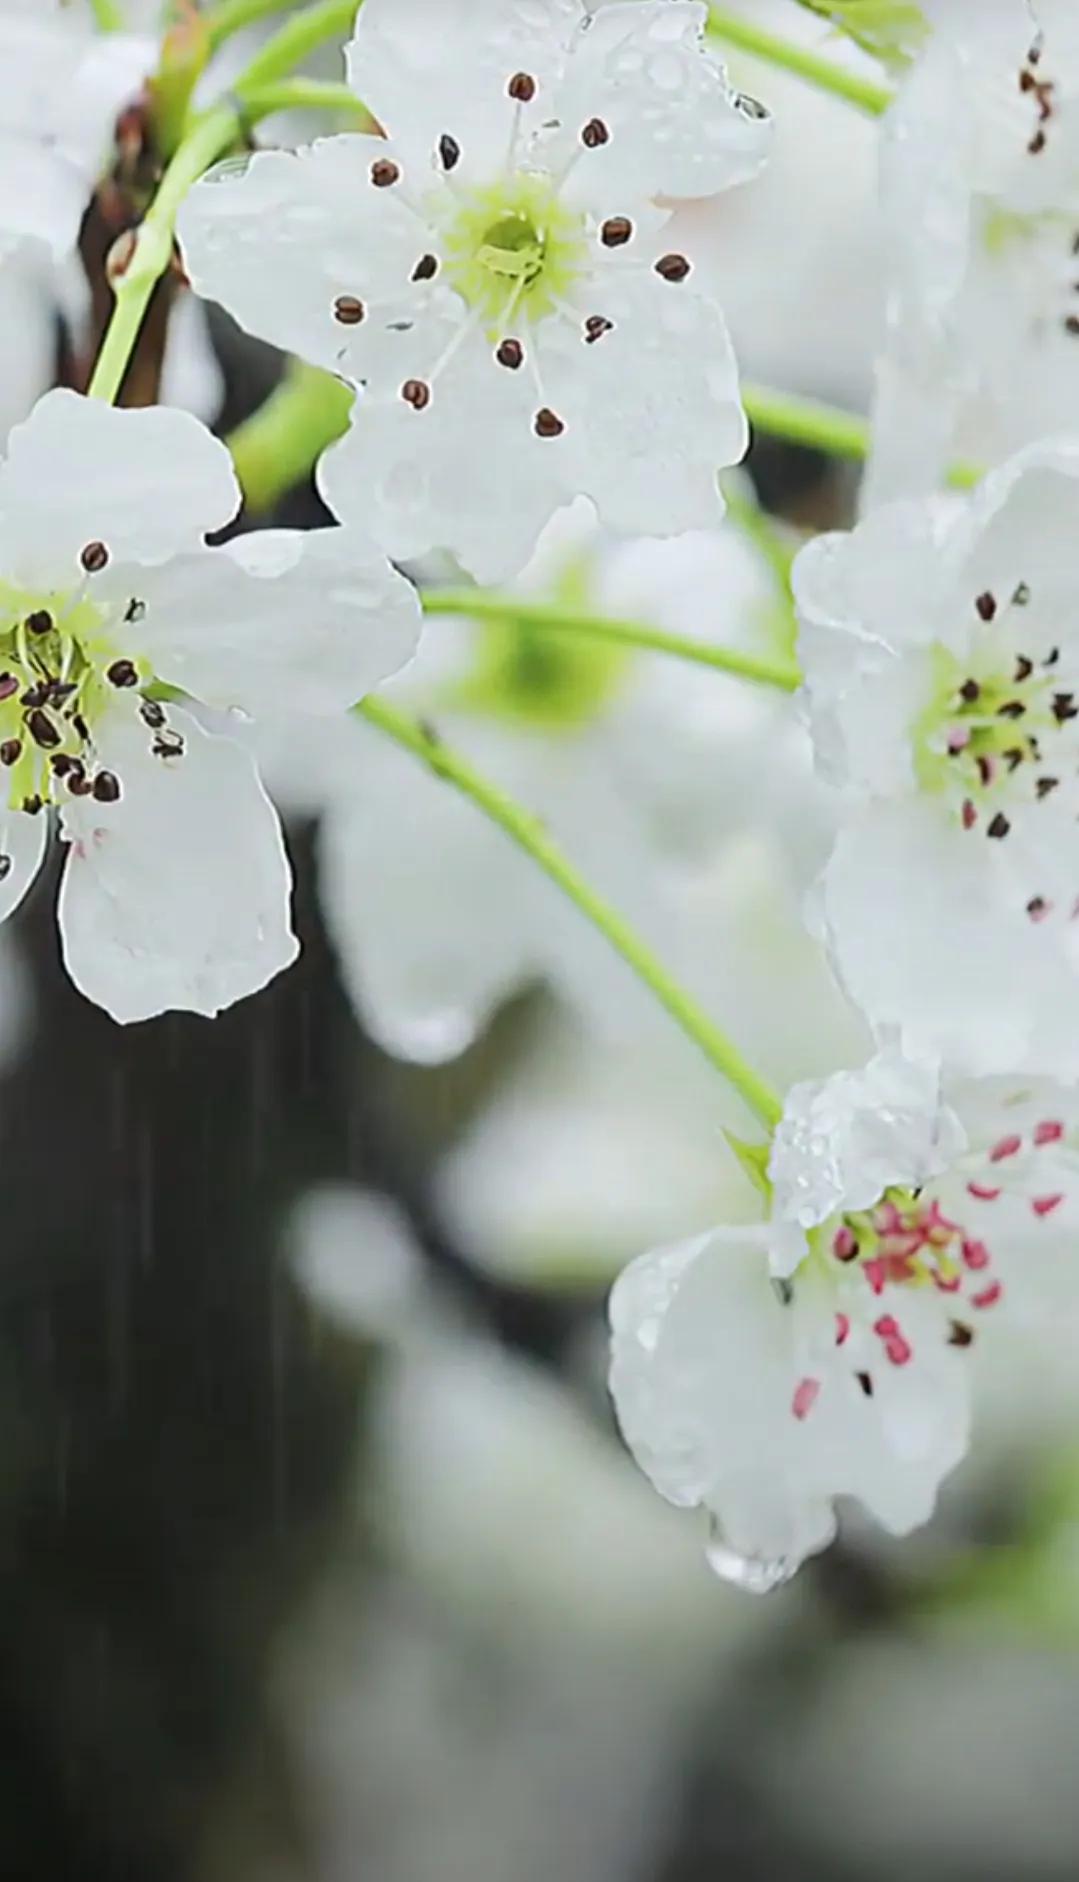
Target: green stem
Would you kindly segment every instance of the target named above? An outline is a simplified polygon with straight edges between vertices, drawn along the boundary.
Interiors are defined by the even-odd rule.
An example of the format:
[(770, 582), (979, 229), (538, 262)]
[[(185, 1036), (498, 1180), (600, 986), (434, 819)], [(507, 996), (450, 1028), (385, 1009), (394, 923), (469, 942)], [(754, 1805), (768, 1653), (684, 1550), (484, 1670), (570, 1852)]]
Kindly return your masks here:
[(123, 12), (118, 0), (90, 0), (92, 14), (98, 30), (105, 33), (123, 31), (126, 23)]
[(439, 738), (376, 696), (363, 700), (354, 711), (430, 768), (431, 772), (464, 795), (538, 865), (607, 940), (657, 998), (680, 1027), (770, 1131), (782, 1115), (781, 1101), (768, 1084), (749, 1066), (733, 1044), (679, 986), (628, 923), (590, 887), (536, 819), (444, 745)]
[(252, 120), (264, 118), (278, 111), (307, 109), (333, 111), (357, 121), (359, 127), (366, 128), (371, 124), (370, 114), (347, 85), (300, 77), (284, 79), (272, 83), (253, 86), (245, 84), (241, 95), (246, 115)]
[(175, 221), (182, 201), (194, 183), (235, 138), (239, 129), (236, 104), (220, 103), (198, 120), (169, 163), (156, 195), (136, 235), (136, 248), (125, 273), (114, 283), (115, 304), (88, 389), (88, 395), (112, 403), (119, 392), (154, 288), (171, 263)]
[(327, 40), (348, 33), (354, 23), (359, 0), (317, 0), (316, 4), (304, 8), (283, 24), (253, 59), (233, 88), (234, 95), (244, 98), (249, 92), (273, 82), (290, 73), (313, 51)]
[(796, 666), (672, 633), (638, 622), (611, 618), (524, 599), (514, 595), (468, 588), (429, 590), (420, 595), (425, 614), (450, 615), (493, 620), (539, 630), (577, 634), (636, 649), (658, 652), (794, 693), (802, 682)]
[(216, 50), (227, 39), (244, 28), (265, 18), (285, 11), (292, 4), (292, 0), (220, 0), (219, 4), (212, 6), (205, 12), (204, 22), (209, 38), (211, 50)]
[(837, 62), (751, 22), (738, 12), (722, 6), (712, 5), (709, 10), (708, 30), (715, 38), (796, 75), (822, 90), (840, 98), (872, 116), (882, 115), (892, 102), (893, 94), (890, 89), (849, 70)]
[(782, 529), (762, 507), (756, 496), (749, 478), (740, 474), (723, 478), (722, 487), (727, 515), (732, 523), (748, 540), (771, 573), (782, 600), (789, 603), (791, 598), (791, 571), (800, 543), (795, 531)]
[(227, 441), (248, 511), (267, 512), (285, 492), (306, 480), (323, 450), (346, 430), (355, 393), (329, 374), (297, 361), (290, 365), (280, 385), (254, 414), (231, 434)]

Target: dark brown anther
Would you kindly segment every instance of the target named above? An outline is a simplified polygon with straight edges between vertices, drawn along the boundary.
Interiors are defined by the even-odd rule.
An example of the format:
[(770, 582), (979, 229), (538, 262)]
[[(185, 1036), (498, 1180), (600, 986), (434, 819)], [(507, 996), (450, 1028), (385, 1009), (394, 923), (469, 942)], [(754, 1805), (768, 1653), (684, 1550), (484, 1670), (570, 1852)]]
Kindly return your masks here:
[(632, 238), (634, 232), (632, 220), (624, 216), (616, 216), (607, 219), (602, 225), (600, 231), (601, 243), (610, 248), (616, 248), (627, 244)]
[(974, 1342), (974, 1332), (966, 1323), (956, 1320), (951, 1320), (949, 1329), (948, 1345), (959, 1348), (967, 1348)]
[(412, 282), (420, 282), (432, 279), (437, 273), (439, 264), (438, 259), (434, 254), (426, 253), (417, 263), (411, 277)]
[(87, 573), (95, 574), (104, 570), (109, 561), (109, 551), (103, 542), (96, 540), (87, 544), (81, 552), (80, 559), (82, 567)]
[(112, 773), (106, 770), (101, 770), (94, 779), (92, 786), (92, 794), (96, 801), (103, 803), (114, 803), (118, 801), (121, 795), (121, 787), (118, 778)]
[(537, 85), (535, 78), (526, 72), (519, 71), (509, 80), (507, 91), (510, 98), (519, 103), (530, 103), (536, 95)]
[(977, 612), (983, 621), (988, 622), (994, 618), (997, 610), (997, 603), (993, 593), (986, 591), (977, 597), (974, 604)]
[(19, 682), (15, 676), (5, 673), (0, 676), (0, 703), (11, 698), (19, 691)]
[(77, 683), (70, 681), (62, 681), (57, 679), (45, 683), (45, 688), (48, 698), (48, 702), (57, 705), (62, 705), (79, 691)]
[(543, 407), (536, 413), (534, 421), (534, 429), (537, 436), (543, 439), (553, 439), (563, 434), (565, 430), (565, 424), (551, 408)]
[(170, 761), (184, 756), (185, 750), (185, 744), (182, 736), (169, 730), (158, 736), (153, 743), (151, 750), (153, 755), (163, 760)]
[(57, 752), (50, 759), (51, 769), (56, 777), (61, 779), (68, 775), (77, 767), (81, 770), (80, 762), (67, 753)]
[(43, 799), (36, 793), (27, 796), (23, 801), (21, 808), (24, 813), (31, 816), (39, 814), (43, 807)]
[(505, 338), (497, 349), (495, 357), (499, 364), (506, 368), (516, 371), (520, 368), (524, 361), (525, 356), (523, 347), (519, 341), (513, 338)]
[(1034, 89), (1037, 82), (1034, 75), (1027, 67), (1023, 67), (1018, 74), (1020, 93), (1028, 93)]
[(123, 618), (125, 623), (132, 624), (140, 622), (146, 614), (146, 604), (140, 598), (132, 597), (128, 602)]
[(1072, 336), (1079, 335), (1079, 317), (1075, 314), (1069, 314), (1065, 319), (1063, 324), (1067, 333)]
[(1003, 754), (1004, 761), (1010, 773), (1014, 773), (1024, 759), (1025, 753), (1021, 747), (1014, 747), (1006, 750)]
[(439, 157), (445, 171), (449, 172), (456, 168), (461, 156), (461, 147), (450, 134), (443, 134), (439, 141), (438, 148)]
[(1026, 912), (1031, 920), (1038, 921), (1042, 919), (1048, 911), (1049, 905), (1044, 897), (1036, 895), (1026, 904)]
[(48, 682), (40, 681), (22, 693), (20, 703), (24, 708), (33, 709), (45, 706), (48, 702), (50, 695)]
[(1046, 775), (1038, 779), (1036, 783), (1036, 794), (1039, 800), (1043, 800), (1051, 794), (1059, 785), (1060, 781), (1058, 777)]
[(1015, 721), (1026, 715), (1026, 705), (1021, 700), (1011, 700), (1001, 705), (997, 710), (997, 716)]
[(1058, 724), (1062, 724), (1079, 716), (1079, 708), (1075, 705), (1074, 693), (1061, 691), (1054, 695), (1051, 710)]
[(53, 617), (46, 609), (36, 610), (27, 617), (25, 624), (27, 631), (36, 635), (45, 635), (52, 631), (54, 624)]
[(595, 117), (587, 122), (581, 132), (581, 140), (586, 149), (595, 149), (606, 145), (610, 140), (610, 132), (608, 127), (602, 119)]
[(141, 704), (139, 710), (144, 723), (152, 730), (159, 730), (166, 725), (166, 715), (162, 707), (156, 700), (146, 699)]
[(27, 715), (27, 727), (36, 744), (43, 749), (53, 749), (61, 743), (61, 733), (45, 711), (36, 707)]
[(592, 315), (587, 318), (584, 324), (584, 336), (587, 344), (594, 344), (607, 333), (613, 330), (614, 323), (602, 315)]
[(1047, 141), (1044, 129), (1038, 128), (1030, 140), (1027, 147), (1029, 154), (1036, 155), (1044, 151)]
[(106, 678), (114, 687), (125, 689), (137, 686), (139, 678), (137, 668), (132, 660), (125, 658), (121, 658), (112, 663), (106, 670)]
[(987, 835), (991, 838), (999, 840), (1007, 836), (1011, 827), (1010, 822), (1004, 814), (998, 811), (987, 827)]
[(0, 763), (6, 767), (14, 766), (18, 762), (23, 749), (21, 740), (17, 738), (11, 738), (0, 743)]
[(874, 1391), (873, 1381), (871, 1375), (867, 1372), (863, 1371), (855, 1372), (855, 1377), (865, 1397), (872, 1398)]
[(967, 704), (975, 704), (980, 696), (980, 686), (973, 678), (969, 678), (960, 686), (958, 697)]
[(82, 715), (77, 713), (72, 716), (72, 724), (80, 739), (85, 742), (89, 742), (90, 736), (89, 728), (85, 720)]
[(72, 771), (67, 780), (67, 788), (70, 794), (77, 798), (83, 798), (92, 795), (93, 789), (91, 781), (87, 778), (83, 769), (81, 767)]
[(655, 273), (668, 282), (677, 283), (686, 279), (691, 271), (691, 264), (685, 256), (675, 253), (670, 253), (660, 258), (655, 264)]
[(334, 318), (340, 324), (348, 326), (356, 326), (362, 323), (367, 315), (364, 303), (353, 295), (340, 295), (334, 302)]
[(402, 384), (400, 397), (416, 411), (423, 411), (431, 402), (431, 389), (427, 383), (418, 379), (411, 379)]
[(381, 189), (391, 187), (399, 181), (401, 174), (400, 166), (390, 158), (382, 158), (377, 160), (371, 165), (370, 178), (374, 187)]
[(1028, 657), (1021, 655), (1017, 658), (1015, 677), (1015, 683), (1021, 683), (1028, 679), (1033, 671), (1033, 663)]
[(13, 860), (9, 854), (0, 854), (0, 882), (5, 881), (10, 874), (13, 867)]
[(1022, 607), (1029, 603), (1031, 591), (1029, 585), (1024, 581), (1020, 581), (1013, 592), (1011, 599), (1012, 605)]

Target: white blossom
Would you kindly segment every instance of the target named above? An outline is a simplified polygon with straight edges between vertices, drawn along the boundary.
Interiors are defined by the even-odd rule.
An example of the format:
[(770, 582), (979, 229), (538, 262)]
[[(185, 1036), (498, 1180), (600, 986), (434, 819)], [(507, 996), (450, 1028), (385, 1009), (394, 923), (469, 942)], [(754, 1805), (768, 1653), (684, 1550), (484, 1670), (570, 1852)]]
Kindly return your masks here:
[(934, 486), (952, 457), (991, 461), (1079, 419), (1079, 37), (1072, 0), (987, 0), (975, 7), (938, 2), (925, 49), (886, 119), (882, 152), (882, 214), (886, 232), (888, 323), (878, 366), (870, 502)]
[(40, 260), (62, 260), (74, 249), (82, 217), (111, 140), (114, 118), (153, 68), (156, 47), (150, 37), (132, 33), (96, 34), (88, 4), (67, 5), (65, 0), (0, 0), (0, 65), (4, 80), (0, 106), (0, 167), (5, 181), (0, 201), (0, 265), (21, 246), (31, 249)]
[(217, 169), (190, 196), (179, 223), (187, 266), (198, 290), (220, 301), (250, 330), (365, 387), (349, 434), (323, 460), (321, 489), (338, 515), (364, 501), (373, 533), (398, 560), (447, 548), (480, 580), (498, 580), (521, 569), (551, 513), (575, 494), (591, 495), (608, 525), (628, 533), (670, 535), (711, 524), (720, 515), (716, 470), (741, 458), (747, 439), (733, 356), (719, 305), (695, 285), (690, 257), (670, 248), (668, 199), (707, 196), (754, 173), (766, 152), (768, 124), (762, 109), (734, 93), (702, 43), (705, 8), (694, 0), (618, 0), (590, 14), (572, 0), (366, 0), (349, 53), (351, 81), (389, 136), (333, 136), (296, 153), (269, 152)]
[(770, 1219), (757, 1226), (717, 1230), (642, 1257), (621, 1276), (612, 1293), (612, 1390), (623, 1433), (642, 1466), (669, 1501), (707, 1509), (715, 1526), (712, 1560), (719, 1571), (749, 1587), (772, 1587), (834, 1536), (836, 1497), (854, 1496), (885, 1529), (900, 1535), (929, 1520), (940, 1483), (964, 1456), (969, 1436), (972, 1350), (1033, 1319), (1057, 1332), (1069, 1310), (1079, 1198), (1079, 1107), (1074, 1093), (1045, 1082), (989, 1081), (940, 1096), (933, 1067), (912, 1065), (891, 1049), (861, 1072), (792, 1088), (772, 1151)]
[(355, 531), (329, 530), (305, 536), (274, 531), (210, 550), (203, 536), (228, 521), (240, 500), (228, 453), (194, 419), (173, 410), (119, 411), (61, 390), (46, 395), (12, 436), (0, 476), (0, 771), (5, 785), (0, 822), (0, 919), (14, 911), (38, 873), (54, 808), (68, 852), (58, 906), (67, 971), (83, 992), (122, 1020), (142, 1019), (170, 1007), (210, 1014), (266, 984), (297, 952), (289, 924), (290, 874), (277, 819), (242, 744), (204, 730), (190, 708), (198, 702), (229, 712), (303, 718), (342, 713), (366, 688), (407, 660), (415, 643), (417, 609), (413, 593)]
[(1062, 442), (1030, 447), (987, 479), (971, 501), (909, 500), (872, 513), (852, 534), (820, 536), (801, 553), (795, 571), (803, 659), (818, 760), (843, 789), (844, 821), (821, 884), (821, 913), (844, 985), (876, 1025), (900, 1025), (909, 1043), (941, 1049), (961, 1067), (980, 1072), (1026, 1067), (1073, 1077), (1078, 1070), (1079, 876), (1079, 644), (1076, 640), (1075, 530), (1079, 524), (1079, 446)]

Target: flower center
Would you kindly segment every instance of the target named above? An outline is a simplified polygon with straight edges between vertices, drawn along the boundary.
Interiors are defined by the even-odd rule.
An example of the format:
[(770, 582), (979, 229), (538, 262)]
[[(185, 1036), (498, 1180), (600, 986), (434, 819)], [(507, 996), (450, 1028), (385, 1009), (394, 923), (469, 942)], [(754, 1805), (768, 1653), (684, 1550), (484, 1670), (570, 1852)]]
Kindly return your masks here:
[(984, 627), (966, 661), (939, 645), (930, 652), (929, 702), (913, 726), (913, 753), (916, 775), (923, 790), (948, 797), (962, 826), (998, 840), (1008, 835), (1015, 812), (1049, 798), (1074, 771), (1075, 739), (1071, 723), (1079, 714), (1076, 694), (1060, 671), (1060, 648), (1036, 633), (1022, 635), (1015, 624), (1031, 601), (1028, 584), (1020, 583), (1003, 609), (993, 594), (985, 592), (973, 604)]
[(548, 176), (516, 172), (455, 201), (454, 214), (443, 236), (446, 276), (470, 307), (481, 315), (495, 335), (501, 324), (518, 311), (534, 322), (552, 313), (583, 271), (587, 256), (584, 218), (561, 204), (555, 186)]

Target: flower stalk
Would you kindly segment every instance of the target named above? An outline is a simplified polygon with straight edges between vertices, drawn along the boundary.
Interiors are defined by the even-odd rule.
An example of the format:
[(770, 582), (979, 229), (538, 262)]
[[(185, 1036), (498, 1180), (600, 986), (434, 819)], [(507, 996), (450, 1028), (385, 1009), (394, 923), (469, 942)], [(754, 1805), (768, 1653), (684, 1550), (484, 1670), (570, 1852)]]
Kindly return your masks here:
[(675, 980), (632, 927), (587, 882), (549, 836), (541, 823), (443, 743), (436, 733), (413, 720), (377, 696), (368, 696), (353, 711), (427, 766), (431, 772), (465, 796), (556, 884), (645, 984), (688, 1037), (770, 1132), (783, 1114), (780, 1097), (743, 1058), (737, 1048)]
[(617, 619), (483, 589), (431, 589), (420, 596), (426, 615), (454, 615), (489, 620), (545, 632), (570, 633), (642, 651), (658, 652), (789, 692), (797, 691), (802, 679), (797, 665), (731, 648), (714, 645), (635, 621)]
[(850, 70), (839, 63), (752, 22), (737, 11), (713, 4), (709, 9), (708, 32), (726, 45), (751, 54), (772, 65), (790, 72), (821, 90), (841, 99), (870, 116), (881, 116), (894, 99), (891, 89)]

